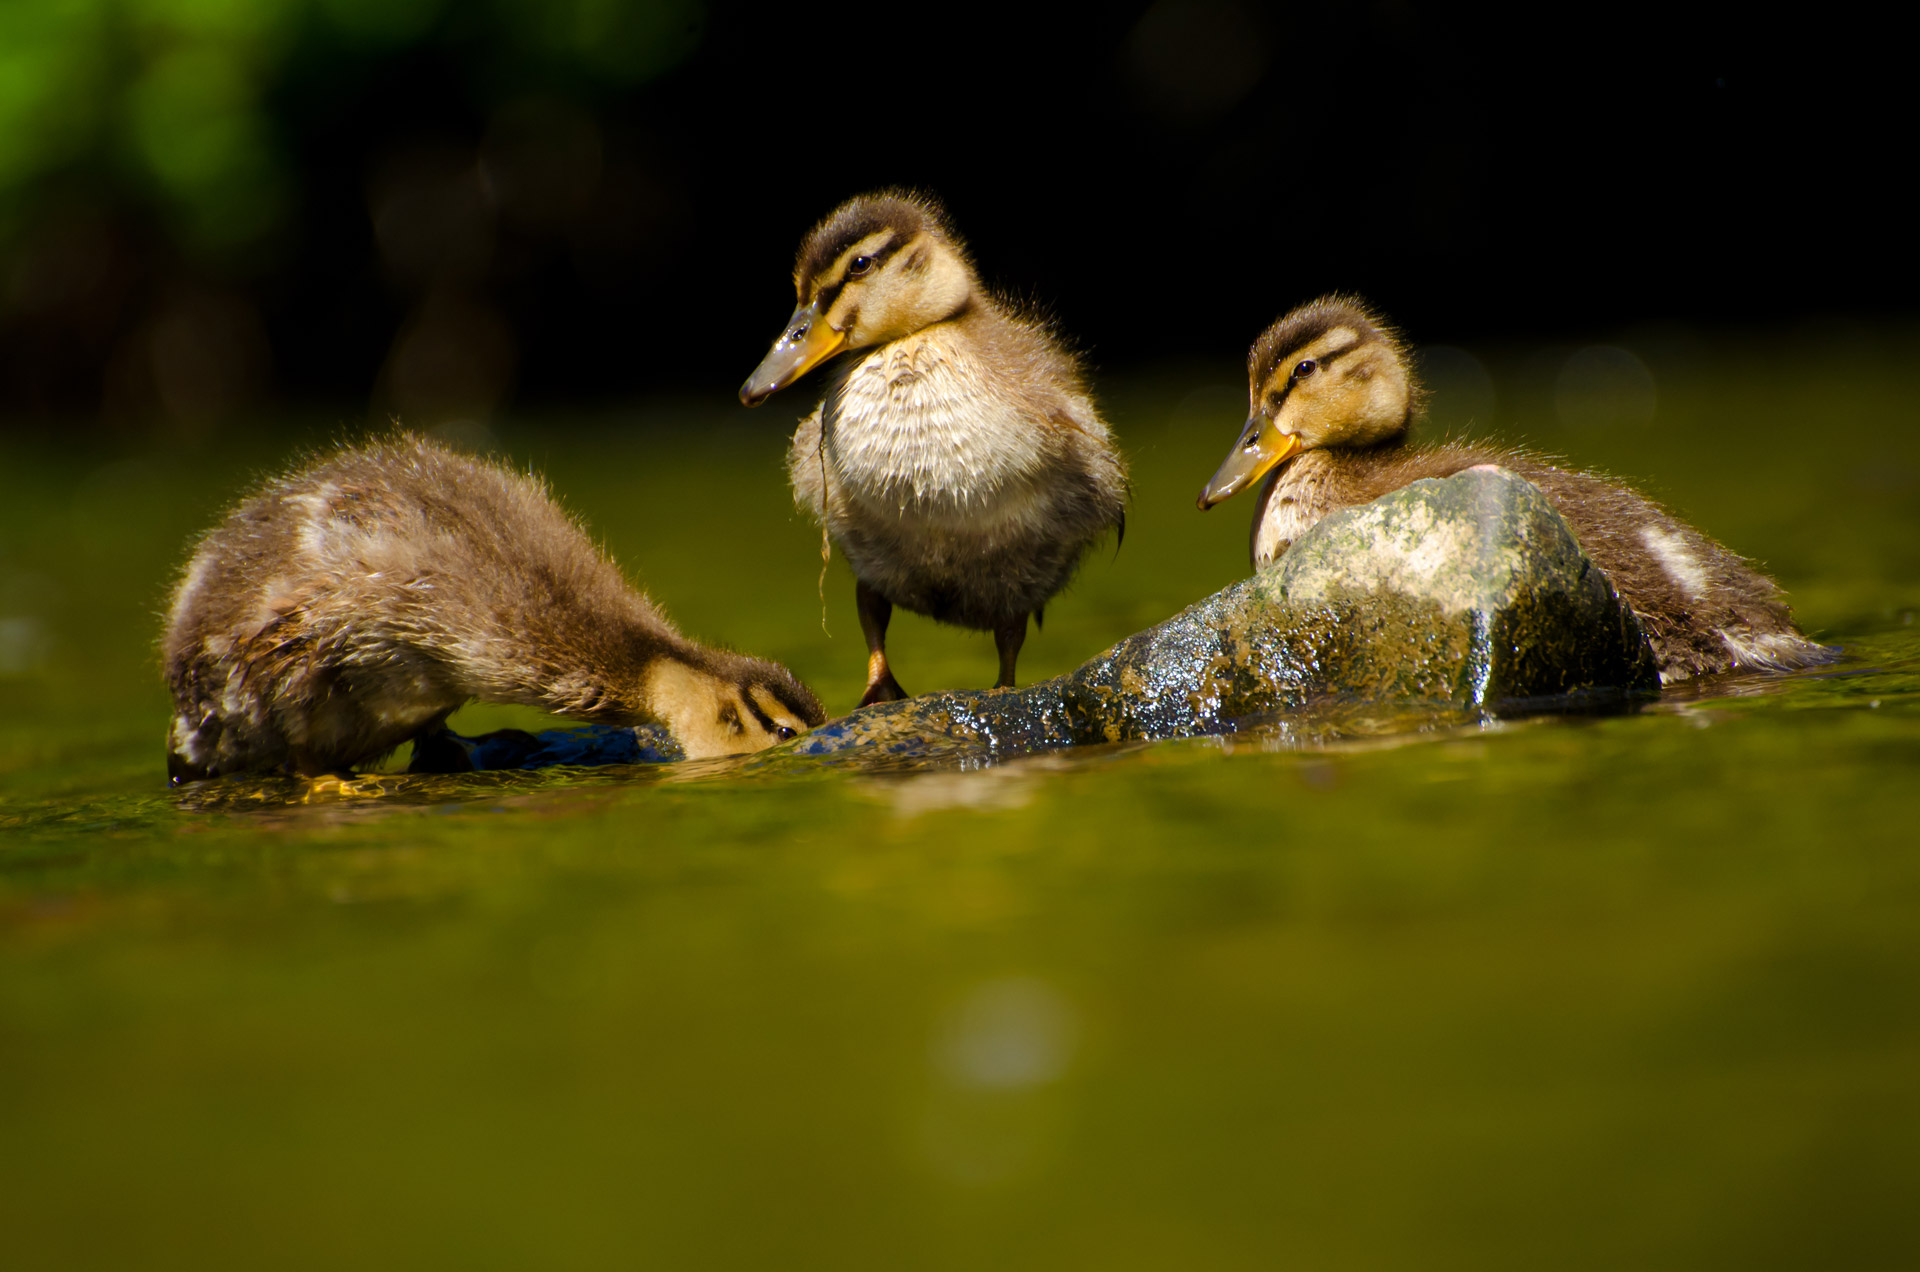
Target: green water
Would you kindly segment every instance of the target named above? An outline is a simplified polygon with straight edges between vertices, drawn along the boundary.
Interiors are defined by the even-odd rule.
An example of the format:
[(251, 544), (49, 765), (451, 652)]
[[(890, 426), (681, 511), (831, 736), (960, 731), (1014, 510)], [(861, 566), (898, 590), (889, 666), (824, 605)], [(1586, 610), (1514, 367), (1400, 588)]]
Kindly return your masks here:
[[(1435, 414), (1627, 474), (1781, 577), (1809, 629), (1849, 650), (1834, 674), (1711, 685), (1626, 716), (1352, 736), (1286, 751), (1251, 736), (1090, 751), (956, 773), (706, 768), (377, 780), (356, 795), (264, 781), (164, 790), (155, 619), (184, 543), (255, 473), (327, 431), (267, 420), (202, 441), (0, 439), (0, 1234), (7, 1267), (1117, 1267), (1897, 1267), (1920, 1257), (1920, 623), (1920, 341), (1854, 329), (1720, 348), (1645, 336), (1659, 397), (1652, 422), (1607, 423), (1555, 404), (1557, 350), (1490, 358), (1497, 398), (1443, 384)], [(496, 429), (506, 453), (537, 465), (687, 630), (785, 660), (840, 711), (858, 694), (864, 663), (844, 568), (830, 571), (822, 630), (817, 539), (783, 495), (782, 436), (800, 402), (748, 413), (697, 403)], [(1023, 680), (1056, 673), (1242, 574), (1248, 505), (1191, 510), (1238, 422), (1232, 367), (1193, 367), (1112, 388), (1108, 407), (1137, 473), (1127, 545), (1098, 555), (1026, 647)], [(986, 684), (991, 642), (901, 616), (892, 648), (908, 689)], [(472, 710), (460, 724), (528, 723), (524, 714)]]

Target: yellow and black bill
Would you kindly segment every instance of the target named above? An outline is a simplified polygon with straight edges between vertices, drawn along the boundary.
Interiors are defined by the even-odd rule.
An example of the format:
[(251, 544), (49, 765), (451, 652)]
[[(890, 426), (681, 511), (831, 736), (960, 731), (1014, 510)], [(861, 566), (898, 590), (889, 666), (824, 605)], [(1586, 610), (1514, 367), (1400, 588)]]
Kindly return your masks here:
[(1301, 449), (1301, 442), (1297, 434), (1281, 432), (1272, 420), (1257, 414), (1248, 419), (1240, 436), (1227, 457), (1201, 493), (1197, 502), (1200, 510), (1205, 511), (1245, 489)]
[(780, 389), (792, 383), (845, 347), (847, 334), (832, 329), (816, 300), (797, 306), (783, 332), (739, 391), (743, 405), (755, 406)]

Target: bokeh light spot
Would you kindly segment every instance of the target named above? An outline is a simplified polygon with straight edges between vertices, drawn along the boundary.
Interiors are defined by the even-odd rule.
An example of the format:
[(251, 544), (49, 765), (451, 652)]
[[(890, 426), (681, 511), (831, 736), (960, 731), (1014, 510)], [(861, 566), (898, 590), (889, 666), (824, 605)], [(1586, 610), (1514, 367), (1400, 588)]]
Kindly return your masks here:
[(1655, 380), (1644, 362), (1629, 350), (1615, 346), (1589, 346), (1576, 351), (1564, 362), (1555, 384), (1555, 408), (1562, 423), (1570, 427), (1591, 430), (1644, 426), (1653, 420), (1657, 402)]
[(420, 37), (430, 29), (444, 8), (445, 0), (319, 0), (319, 7), (332, 26), (351, 42), (377, 48), (405, 44)]
[(1074, 1023), (1070, 1007), (1054, 989), (1036, 978), (1016, 977), (991, 981), (977, 987), (950, 1012), (935, 1038), (934, 1059), (938, 1071), (956, 1086), (989, 1089), (1029, 1087), (1055, 1081), (1068, 1065), (1074, 1040)]
[(1483, 362), (1467, 350), (1452, 346), (1436, 345), (1422, 347), (1417, 354), (1418, 376), (1428, 392), (1425, 420), (1433, 429), (1456, 435), (1476, 426), (1485, 427), (1493, 421), (1498, 405), (1498, 394), (1495, 381)]
[(283, 198), (279, 163), (266, 118), (256, 105), (250, 67), (234, 48), (208, 44), (187, 46), (158, 58), (131, 89), (128, 101), (131, 131), (144, 165), (187, 220), (187, 229), (203, 246), (218, 249), (241, 244), (267, 230), (277, 215)]
[(64, 5), (0, 3), (0, 198), (14, 186), (81, 149), (98, 128), (101, 119), (104, 29), (100, 4), (75, 0)]
[(1160, 0), (1140, 18), (1126, 45), (1126, 64), (1152, 106), (1161, 113), (1183, 121), (1196, 121), (1221, 114), (1244, 98), (1257, 83), (1268, 65), (1267, 42), (1252, 11), (1235, 0)]

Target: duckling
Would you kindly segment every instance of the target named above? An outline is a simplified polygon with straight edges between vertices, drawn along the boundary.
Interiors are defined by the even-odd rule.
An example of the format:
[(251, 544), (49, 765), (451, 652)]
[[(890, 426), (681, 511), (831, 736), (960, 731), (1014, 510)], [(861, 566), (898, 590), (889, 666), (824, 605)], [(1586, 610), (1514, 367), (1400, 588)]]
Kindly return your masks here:
[(1087, 549), (1110, 529), (1124, 535), (1127, 469), (1087, 390), (1078, 361), (1042, 322), (983, 289), (964, 246), (939, 206), (924, 195), (885, 190), (851, 199), (816, 225), (800, 247), (794, 278), (799, 301), (782, 334), (739, 392), (751, 407), (841, 352), (850, 352), (816, 409), (798, 426), (789, 451), (789, 473), (797, 505), (822, 525), (856, 574), (856, 606), (869, 653), (867, 686), (860, 705), (906, 697), (886, 659), (885, 636), (895, 605), (951, 625), (993, 632), (999, 659), (998, 686), (1012, 686), (1029, 616), (1041, 623), (1046, 603), (1066, 586)]
[(265, 485), (201, 538), (174, 591), (161, 651), (176, 710), (169, 734), (169, 773), (174, 784), (242, 771), (283, 771), (310, 776), (346, 771), (440, 725), (468, 700), (521, 704), (604, 724), (663, 723), (693, 758), (752, 751), (792, 738), (825, 718), (815, 695), (777, 663), (701, 646), (682, 636), (552, 500), (540, 481), (413, 436), (344, 449)]
[(1570, 525), (1579, 543), (1637, 614), (1652, 646), (1664, 683), (1739, 668), (1780, 670), (1812, 665), (1833, 654), (1798, 631), (1775, 583), (1741, 558), (1640, 494), (1590, 473), (1565, 469), (1523, 450), (1467, 441), (1412, 447), (1406, 437), (1424, 398), (1398, 334), (1357, 299), (1332, 294), (1298, 307), (1270, 326), (1249, 354), (1250, 414), (1230, 454), (1198, 498), (1203, 512), (1271, 472), (1256, 507), (1250, 545), (1255, 569), (1270, 567), (1302, 532), (1332, 511), (1370, 501), (1420, 478), (1442, 477), (1480, 466), (1501, 466), (1537, 484)]

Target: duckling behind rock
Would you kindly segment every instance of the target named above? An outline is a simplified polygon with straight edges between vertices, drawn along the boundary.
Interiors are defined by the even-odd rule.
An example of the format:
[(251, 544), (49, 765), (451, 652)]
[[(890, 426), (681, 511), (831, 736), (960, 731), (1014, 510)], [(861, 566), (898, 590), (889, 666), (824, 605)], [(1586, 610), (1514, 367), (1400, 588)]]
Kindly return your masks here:
[(753, 406), (843, 350), (856, 351), (794, 435), (788, 466), (797, 503), (823, 525), (855, 571), (857, 606), (869, 650), (868, 685), (860, 705), (905, 697), (887, 662), (884, 637), (895, 605), (946, 623), (995, 633), (1002, 686), (1012, 685), (1029, 615), (1039, 622), (1048, 601), (1067, 585), (1087, 549), (1110, 529), (1125, 531), (1126, 467), (1086, 390), (1078, 363), (1038, 321), (1020, 315), (982, 289), (963, 246), (936, 205), (923, 196), (883, 192), (851, 199), (819, 224), (801, 246), (795, 274), (799, 302), (783, 334), (741, 390), (742, 401)]
[(1230, 454), (1199, 497), (1203, 511), (1272, 472), (1256, 508), (1251, 541), (1255, 569), (1271, 566), (1299, 535), (1331, 511), (1371, 501), (1421, 478), (1442, 477), (1483, 465), (1509, 469), (1537, 485), (1571, 527), (1584, 552), (1604, 571), (1640, 620), (1665, 682), (1738, 668), (1784, 670), (1829, 660), (1834, 652), (1799, 633), (1775, 583), (1744, 560), (1642, 495), (1592, 474), (1564, 469), (1522, 450), (1477, 443), (1450, 442), (1416, 449), (1406, 439), (1423, 397), (1398, 336), (1359, 301), (1331, 295), (1300, 306), (1272, 325), (1249, 354), (1250, 414)]
[(439, 725), (468, 700), (521, 704), (605, 724), (663, 723), (693, 758), (757, 750), (794, 736), (825, 719), (814, 694), (777, 663), (701, 646), (683, 637), (553, 501), (538, 480), (409, 436), (344, 450), (267, 484), (203, 537), (174, 592), (161, 650), (176, 712), (169, 734), (169, 772), (175, 783), (243, 771), (338, 772), (366, 762)]

